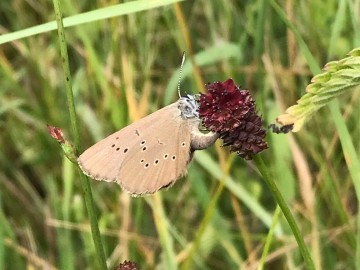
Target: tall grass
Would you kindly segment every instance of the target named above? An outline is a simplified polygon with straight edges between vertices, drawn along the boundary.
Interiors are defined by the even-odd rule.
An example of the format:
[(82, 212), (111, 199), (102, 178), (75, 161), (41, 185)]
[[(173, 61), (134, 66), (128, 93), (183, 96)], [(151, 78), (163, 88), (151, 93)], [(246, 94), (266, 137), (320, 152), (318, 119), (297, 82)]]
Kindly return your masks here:
[[(192, 94), (203, 90), (202, 83), (232, 78), (244, 88), (250, 89), (256, 100), (258, 109), (268, 124), (303, 95), (310, 78), (328, 61), (341, 59), (353, 48), (360, 45), (359, 0), (301, 1), (185, 1), (175, 4), (171, 1), (128, 1), (125, 6), (114, 6), (114, 1), (65, 1), (61, 3), (64, 16), (76, 19), (65, 30), (74, 98), (82, 150), (107, 135), (159, 108), (176, 100), (176, 86), (182, 51), (187, 51), (189, 58), (184, 67), (182, 90)], [(64, 75), (57, 32), (44, 28), (42, 24), (56, 20), (54, 9), (49, 1), (32, 2), (4, 0), (0, 5), (0, 61), (0, 269), (97, 269), (98, 252), (95, 248), (91, 233), (89, 216), (83, 199), (81, 181), (76, 167), (64, 158), (59, 147), (47, 134), (46, 123), (62, 127), (68, 138), (74, 141), (66, 100)], [(141, 269), (306, 269), (294, 237), (283, 215), (279, 214), (276, 203), (253, 162), (245, 162), (218, 144), (210, 149), (196, 153), (187, 175), (171, 188), (153, 196), (132, 199), (115, 184), (91, 181), (94, 208), (109, 270), (125, 260), (135, 261)], [(339, 97), (337, 102), (321, 109), (303, 129), (294, 135), (268, 135), (269, 149), (261, 156), (293, 214), (309, 250), (316, 269), (357, 269), (360, 264), (357, 175), (359, 150), (359, 90)], [(28, 28), (27, 37), (19, 40), (18, 31)], [(42, 33), (38, 35), (32, 27), (41, 25)], [(88, 22), (82, 25), (76, 18), (86, 17)]]

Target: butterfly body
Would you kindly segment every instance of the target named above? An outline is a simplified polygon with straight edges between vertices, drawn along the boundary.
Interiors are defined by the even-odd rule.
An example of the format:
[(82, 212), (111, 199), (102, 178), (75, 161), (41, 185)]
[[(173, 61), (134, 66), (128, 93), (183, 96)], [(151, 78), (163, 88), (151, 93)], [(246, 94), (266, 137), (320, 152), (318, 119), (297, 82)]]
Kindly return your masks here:
[(160, 189), (171, 185), (186, 172), (187, 165), (191, 160), (194, 150), (203, 149), (214, 143), (217, 138), (217, 134), (203, 134), (198, 129), (200, 122), (196, 108), (195, 100), (191, 95), (180, 99), (176, 102), (165, 107), (114, 133), (87, 149), (78, 159), (78, 163), (85, 174), (95, 179), (112, 182), (117, 182), (125, 190), (134, 195), (139, 195), (147, 193), (153, 193)]

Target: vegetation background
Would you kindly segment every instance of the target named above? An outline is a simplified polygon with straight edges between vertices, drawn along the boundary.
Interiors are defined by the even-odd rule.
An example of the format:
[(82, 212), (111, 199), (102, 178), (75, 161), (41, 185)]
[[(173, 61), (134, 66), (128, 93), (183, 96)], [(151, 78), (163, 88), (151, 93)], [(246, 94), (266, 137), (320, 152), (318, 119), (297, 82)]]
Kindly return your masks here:
[[(177, 99), (176, 87), (182, 52), (186, 51), (188, 56), (182, 82), (182, 89), (190, 93), (204, 91), (204, 83), (231, 78), (254, 95), (258, 109), (267, 124), (274, 122), (275, 118), (302, 96), (312, 76), (303, 47), (307, 46), (321, 68), (327, 61), (344, 58), (346, 53), (360, 44), (360, 0), (306, 0), (210, 1), (206, 0), (186, 1), (167, 5), (167, 1), (157, 0), (166, 5), (131, 14), (131, 9), (143, 1), (133, 1), (121, 9), (125, 15), (82, 24), (75, 20), (75, 26), (66, 28), (66, 33), (76, 110), (79, 120), (82, 150), (109, 134)], [(141, 269), (306, 269), (293, 235), (255, 165), (230, 154), (219, 142), (214, 148), (197, 152), (186, 176), (171, 188), (153, 196), (133, 198), (121, 191), (119, 185), (91, 181), (93, 197), (109, 269), (126, 260), (135, 261)], [(46, 124), (61, 127), (71, 141), (72, 136), (65, 92), (65, 82), (57, 31), (46, 32), (0, 44), (0, 269), (97, 269), (96, 253), (90, 231), (89, 219), (83, 199), (77, 167), (64, 157), (58, 144), (48, 135)], [(340, 143), (333, 116), (325, 106), (299, 133), (284, 135), (267, 134), (269, 148), (261, 155), (290, 206), (310, 251), (316, 269), (358, 269), (360, 259), (358, 243), (360, 233), (357, 229), (358, 201), (346, 162), (346, 153)], [(54, 9), (51, 1), (1, 0), (0, 5), (0, 31), (2, 35), (55, 20)], [(359, 90), (340, 97), (338, 102), (356, 150), (359, 155)], [(76, 1), (62, 0), (64, 17), (91, 11), (99, 12), (87, 17), (98, 16), (104, 6), (116, 9), (117, 0)]]

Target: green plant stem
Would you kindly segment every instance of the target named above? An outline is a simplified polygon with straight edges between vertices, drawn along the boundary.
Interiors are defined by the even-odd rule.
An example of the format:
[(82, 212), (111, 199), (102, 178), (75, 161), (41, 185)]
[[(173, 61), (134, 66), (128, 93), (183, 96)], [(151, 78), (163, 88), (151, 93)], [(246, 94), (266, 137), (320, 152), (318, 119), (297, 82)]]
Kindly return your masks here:
[(270, 246), (273, 239), (275, 229), (278, 222), (281, 211), (280, 207), (278, 206), (277, 206), (274, 213), (273, 218), (273, 222), (270, 228), (268, 235), (267, 235), (263, 251), (261, 257), (259, 265), (258, 270), (262, 270), (264, 269), (264, 265), (266, 260), (266, 256), (267, 256), (270, 249)]
[(264, 180), (271, 191), (283, 213), (294, 235), (299, 247), (301, 253), (304, 259), (306, 266), (306, 270), (315, 270), (315, 267), (311, 257), (308, 249), (305, 243), (302, 235), (288, 206), (285, 201), (283, 197), (269, 173), (267, 168), (262, 159), (260, 155), (255, 155), (254, 160), (256, 164), (258, 169), (263, 177)]
[(158, 192), (152, 196), (152, 205), (154, 220), (156, 225), (164, 255), (164, 269), (170, 269), (175, 270), (177, 269), (176, 258), (174, 251), (173, 240), (169, 233), (169, 229), (168, 220), (165, 214), (161, 196)]
[[(80, 138), (78, 129), (76, 113), (75, 109), (72, 89), (71, 84), (71, 77), (69, 64), (68, 57), (67, 47), (62, 19), (62, 15), (61, 8), (59, 0), (53, 0), (53, 1), (58, 28), (58, 32), (60, 43), (61, 56), (65, 78), (66, 92), (69, 112), (70, 116), (70, 120), (72, 128), (76, 149), (80, 148)], [(102, 243), (94, 206), (90, 183), (88, 178), (83, 174), (78, 167), (86, 206), (90, 221), (91, 227), (92, 236), (95, 246), (98, 261), (100, 269), (107, 269), (105, 254)]]

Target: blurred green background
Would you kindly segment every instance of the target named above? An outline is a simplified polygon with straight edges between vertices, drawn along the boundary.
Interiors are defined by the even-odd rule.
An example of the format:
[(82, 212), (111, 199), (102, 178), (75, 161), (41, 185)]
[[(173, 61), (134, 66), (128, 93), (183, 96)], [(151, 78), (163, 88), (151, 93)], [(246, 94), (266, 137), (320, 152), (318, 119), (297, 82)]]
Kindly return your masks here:
[[(74, 26), (65, 29), (75, 102), (81, 134), (81, 151), (107, 135), (159, 108), (177, 100), (176, 88), (182, 51), (188, 52), (181, 87), (190, 94), (204, 91), (204, 83), (233, 78), (238, 85), (251, 91), (266, 125), (274, 122), (276, 117), (303, 95), (312, 75), (302, 46), (307, 46), (321, 68), (327, 61), (344, 58), (351, 49), (360, 46), (360, 0), (296, 0), (219, 1), (197, 0), (168, 4), (164, 1), (131, 1), (120, 9), (126, 15), (93, 21), (106, 6), (116, 13), (118, 1), (76, 1), (62, 0), (61, 4), (65, 17), (92, 11), (96, 12), (84, 16), (92, 22), (80, 25), (76, 17)], [(214, 147), (196, 153), (186, 175), (171, 188), (153, 196), (134, 198), (123, 192), (117, 184), (91, 181), (95, 205), (109, 270), (125, 260), (134, 261), (142, 269), (306, 269), (294, 238), (283, 216), (276, 211), (276, 203), (253, 163), (245, 161), (231, 154), (218, 142)], [(95, 250), (76, 166), (64, 157), (58, 144), (48, 135), (46, 124), (61, 127), (68, 139), (73, 140), (65, 92), (65, 81), (57, 31), (46, 32), (0, 44), (0, 269), (97, 269)], [(332, 116), (326, 106), (298, 133), (285, 135), (267, 134), (269, 148), (261, 155), (290, 206), (311, 253), (316, 269), (357, 269), (360, 258), (357, 242), (360, 237), (355, 223), (358, 213), (358, 202), (346, 162), (347, 153), (342, 148)], [(55, 20), (54, 8), (51, 1), (1, 0), (0, 5), (0, 35), (6, 34)], [(340, 97), (339, 102), (344, 119), (358, 155), (360, 151), (359, 136), (359, 90)], [(146, 2), (157, 2), (165, 5), (130, 14), (132, 9)], [(286, 23), (286, 17), (305, 43), (300, 42)], [(261, 259), (268, 236), (269, 251)], [(219, 200), (212, 200), (216, 191), (221, 192)], [(272, 225), (275, 234), (268, 234)]]

